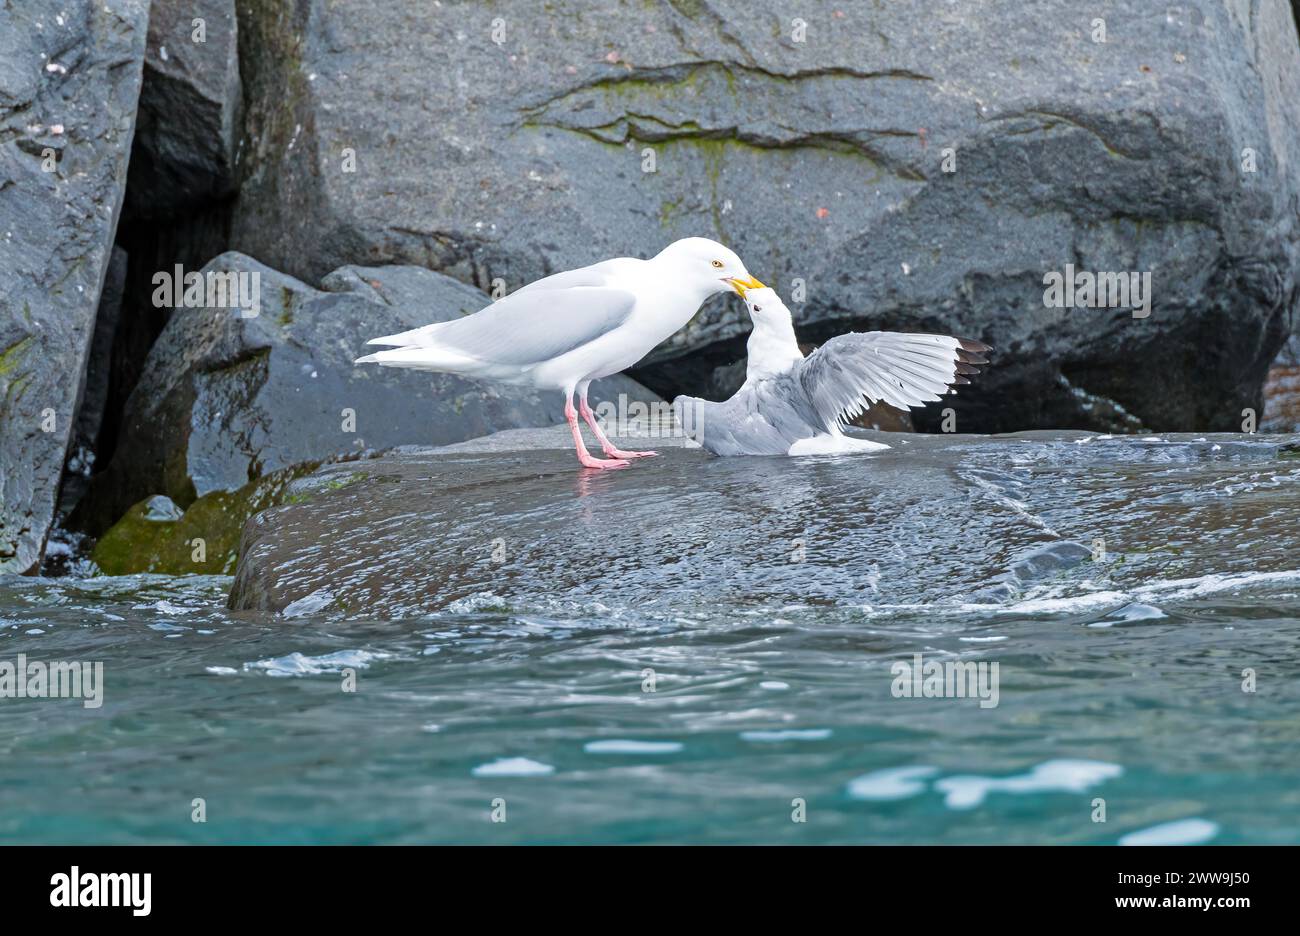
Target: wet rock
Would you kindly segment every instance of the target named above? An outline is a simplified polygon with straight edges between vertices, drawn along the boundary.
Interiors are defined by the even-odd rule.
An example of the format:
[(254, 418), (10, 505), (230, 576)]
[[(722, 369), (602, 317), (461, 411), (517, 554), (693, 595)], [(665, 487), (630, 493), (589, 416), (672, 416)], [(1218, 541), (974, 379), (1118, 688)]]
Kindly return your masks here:
[(180, 519), (184, 513), (171, 499), (163, 495), (155, 495), (140, 503), (138, 516), (144, 520), (154, 522), (170, 522)]
[(238, 62), (238, 39), (234, 0), (153, 0), (135, 146), (131, 157), (126, 215), (135, 218), (163, 216), (233, 193), (236, 179), (235, 164), (242, 128), (242, 95)]
[[(1093, 557), (1093, 550), (1081, 543), (1059, 540), (1035, 546), (1014, 556), (1005, 572), (995, 577), (992, 583), (977, 590), (967, 599), (974, 604), (1001, 603), (1022, 595), (1025, 590), (1063, 575), (1086, 560)], [(1104, 546), (1099, 546), (1098, 558), (1103, 554)]]
[[(249, 115), (242, 188), (232, 226), (233, 245), (310, 280), (346, 262), (414, 262), (487, 287), (498, 277), (510, 288), (554, 270), (619, 255), (645, 255), (683, 234), (709, 234), (735, 246), (753, 271), (789, 297), (802, 337), (817, 342), (844, 331), (883, 328), (957, 333), (985, 340), (999, 351), (993, 366), (955, 400), (961, 431), (998, 431), (1024, 427), (1236, 429), (1243, 407), (1254, 405), (1296, 299), (1297, 243), (1294, 204), (1300, 192), (1300, 46), (1286, 5), (1262, 4), (1249, 18), (1220, 3), (1151, 9), (1143, 0), (1123, 0), (1105, 11), (1105, 35), (1068, 0), (935, 6), (919, 0), (801, 15), (807, 31), (796, 31), (783, 4), (685, 3), (544, 12), (521, 0), (498, 4), (489, 18), (473, 7), (402, 0), (379, 7), (306, 1), (290, 9), (265, 0), (240, 7)], [(662, 394), (703, 393), (714, 369), (736, 359), (748, 327), (739, 301), (719, 297), (633, 375)], [(1068, 263), (1084, 272), (1152, 272), (1152, 314), (1136, 319), (1128, 309), (1047, 308), (1043, 277)], [(923, 429), (938, 429), (940, 406), (918, 416)]]
[[(258, 309), (196, 305), (177, 308), (149, 354), (143, 374), (127, 402), (122, 435), (110, 466), (95, 479), (71, 521), (76, 528), (101, 533), (143, 496), (161, 492), (184, 507), (211, 492), (234, 492), (258, 477), (296, 465), (404, 445), (436, 445), (459, 441), (505, 428), (563, 422), (562, 395), (421, 372), (352, 365), (370, 338), (477, 311), (490, 300), (482, 292), (440, 274), (417, 268), (344, 268), (326, 279), (330, 291), (319, 291), (237, 253), (219, 256), (202, 271), (205, 284), (209, 274), (243, 276), (244, 297), (257, 300)], [(655, 396), (623, 376), (593, 384), (593, 405), (653, 400)]]
[[(503, 615), (594, 619), (604, 628), (624, 618), (670, 620), (688, 627), (693, 616), (733, 608), (739, 627), (761, 627), (776, 607), (792, 602), (861, 612), (868, 642), (872, 607), (912, 608), (927, 628), (946, 615), (963, 622), (967, 602), (996, 603), (1054, 594), (1057, 585), (1096, 579), (1116, 595), (1189, 570), (1187, 539), (1216, 539), (1215, 569), (1225, 574), (1289, 568), (1285, 554), (1262, 560), (1247, 547), (1258, 540), (1248, 521), (1222, 532), (1222, 505), (1187, 492), (1187, 483), (1216, 486), (1250, 472), (1268, 492), (1290, 471), (1265, 436), (1175, 436), (1146, 441), (1061, 433), (1027, 433), (996, 437), (865, 433), (894, 447), (878, 456), (715, 458), (674, 438), (627, 438), (623, 444), (662, 452), (623, 471), (597, 472), (577, 468), (564, 427), (506, 432), (442, 449), (391, 454), (360, 463), (325, 466), (313, 476), (322, 486), (310, 500), (257, 513), (245, 527), (229, 606), (236, 609), (375, 617), (421, 617), (432, 611), (497, 610)], [(1013, 498), (987, 482), (999, 472), (1024, 476)], [(1278, 509), (1271, 496), (1241, 508), (1271, 523)], [(1089, 543), (1104, 535), (1106, 552), (1125, 559), (1093, 565)], [(1182, 535), (1172, 539), (1159, 523), (1176, 503)]]
[(27, 0), (0, 7), (0, 572), (28, 572), (38, 565), (55, 508), (60, 478), (76, 416), (75, 409), (123, 195), (145, 48), (148, 0), (118, 0), (108, 5), (88, 0)]
[(1018, 556), (1010, 566), (1010, 574), (1022, 585), (1037, 582), (1071, 569), (1093, 556), (1093, 550), (1084, 544), (1068, 541), (1058, 541), (1034, 548)]
[[(577, 468), (567, 427), (509, 430), (437, 449), (411, 450), (361, 462), (324, 465), (314, 476), (316, 496), (297, 504), (257, 513), (244, 528), (230, 607), (276, 610), (290, 614), (370, 607), (376, 614), (398, 616), (419, 607), (445, 607), (457, 599), (491, 605), (495, 582), (535, 574), (544, 578), (555, 572), (555, 593), (584, 589), (583, 582), (597, 583), (613, 569), (605, 548), (618, 555), (645, 546), (636, 530), (608, 527), (602, 533), (569, 526), (575, 511), (593, 521), (585, 495), (608, 490), (605, 478)], [(382, 553), (396, 560), (432, 546), (438, 544), (407, 582), (396, 584), (397, 566), (385, 561), (373, 568), (374, 589), (329, 571), (359, 541), (372, 543), (357, 560), (369, 564)], [(665, 454), (639, 464), (697, 465), (715, 460), (672, 432), (655, 436), (615, 434), (620, 444), (655, 448)], [(645, 485), (628, 472), (624, 486), (639, 514), (659, 513), (669, 506), (660, 483)], [(336, 549), (320, 537), (325, 517), (332, 517), (339, 536)], [(289, 566), (309, 557), (299, 573), (290, 573)], [(418, 498), (401, 509), (397, 501), (408, 496)], [(609, 540), (592, 554), (595, 539)], [(702, 517), (690, 536), (704, 529)], [(552, 505), (559, 511), (547, 518)]]

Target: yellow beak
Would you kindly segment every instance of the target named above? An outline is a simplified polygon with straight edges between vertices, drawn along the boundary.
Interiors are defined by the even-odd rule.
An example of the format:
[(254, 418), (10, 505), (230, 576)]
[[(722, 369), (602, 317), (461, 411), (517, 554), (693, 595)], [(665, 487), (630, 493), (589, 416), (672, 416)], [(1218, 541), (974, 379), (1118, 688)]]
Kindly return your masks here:
[(726, 280), (741, 297), (743, 299), (748, 289), (760, 289), (765, 288), (762, 283), (752, 276), (746, 279), (742, 279), (738, 277), (731, 277)]

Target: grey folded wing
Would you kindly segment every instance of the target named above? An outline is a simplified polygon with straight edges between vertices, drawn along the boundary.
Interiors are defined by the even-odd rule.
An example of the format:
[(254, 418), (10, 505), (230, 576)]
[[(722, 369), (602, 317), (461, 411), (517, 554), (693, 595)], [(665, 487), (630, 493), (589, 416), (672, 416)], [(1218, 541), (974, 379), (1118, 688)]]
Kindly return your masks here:
[(643, 262), (626, 258), (616, 258), (573, 270), (558, 272), (534, 281), (518, 289), (512, 295), (528, 292), (567, 289), (575, 287), (601, 287), (608, 286), (614, 276), (628, 267)]
[(612, 332), (628, 321), (637, 297), (627, 290), (594, 286), (577, 286), (557, 289), (520, 290), (467, 317), (431, 327), (426, 343), (481, 360), (522, 367), (549, 361)]
[(789, 374), (744, 387), (726, 401), (716, 403), (691, 397), (679, 397), (674, 400), (675, 413), (685, 435), (716, 455), (785, 455), (795, 441), (810, 437), (819, 431), (817, 417)]
[(832, 339), (796, 366), (794, 373), (824, 432), (853, 417), (874, 402), (883, 401), (902, 410), (940, 399), (952, 386), (969, 383), (968, 376), (979, 372), (974, 365), (988, 363), (983, 354), (991, 349), (980, 342), (946, 336), (886, 332), (848, 333)]

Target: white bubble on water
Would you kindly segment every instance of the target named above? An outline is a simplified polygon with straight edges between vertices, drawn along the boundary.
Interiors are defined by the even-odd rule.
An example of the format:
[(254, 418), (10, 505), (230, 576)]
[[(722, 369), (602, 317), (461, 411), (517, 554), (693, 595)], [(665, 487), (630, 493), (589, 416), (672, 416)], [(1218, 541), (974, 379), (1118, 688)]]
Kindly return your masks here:
[(471, 775), (475, 777), (502, 778), (509, 777), (525, 777), (546, 776), (554, 773), (555, 767), (524, 757), (513, 757), (509, 758), (499, 758), (489, 763), (480, 765), (472, 769)]
[(1199, 818), (1194, 818), (1163, 823), (1127, 834), (1119, 839), (1118, 844), (1122, 846), (1183, 845), (1201, 844), (1210, 840), (1218, 835), (1220, 828), (1215, 822)]
[(891, 801), (913, 797), (925, 792), (926, 786), (924, 781), (938, 773), (938, 768), (924, 765), (877, 770), (849, 781), (846, 791), (849, 798), (871, 801)]

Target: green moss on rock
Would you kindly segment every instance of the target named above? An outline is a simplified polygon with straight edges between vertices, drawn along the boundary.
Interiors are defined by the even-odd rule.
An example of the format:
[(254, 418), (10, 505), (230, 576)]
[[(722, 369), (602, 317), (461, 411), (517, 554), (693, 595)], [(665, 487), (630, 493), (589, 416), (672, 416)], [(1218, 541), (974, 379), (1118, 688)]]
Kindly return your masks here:
[(102, 572), (110, 576), (150, 572), (166, 574), (231, 574), (235, 567), (241, 533), (245, 522), (256, 513), (284, 503), (300, 503), (319, 491), (339, 488), (366, 476), (359, 471), (318, 481), (309, 477), (319, 463), (308, 463), (279, 471), (255, 480), (233, 492), (216, 491), (195, 500), (178, 520), (150, 519), (149, 497), (134, 505), (96, 544), (91, 557)]
[(16, 369), (18, 363), (34, 340), (32, 337), (26, 337), (0, 353), (0, 376), (4, 376)]

